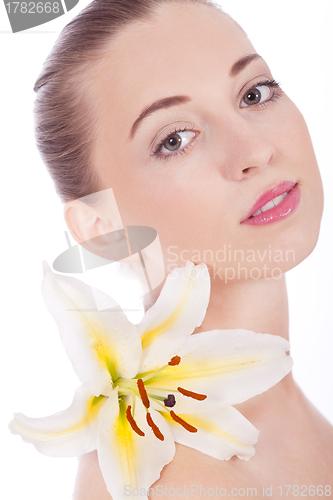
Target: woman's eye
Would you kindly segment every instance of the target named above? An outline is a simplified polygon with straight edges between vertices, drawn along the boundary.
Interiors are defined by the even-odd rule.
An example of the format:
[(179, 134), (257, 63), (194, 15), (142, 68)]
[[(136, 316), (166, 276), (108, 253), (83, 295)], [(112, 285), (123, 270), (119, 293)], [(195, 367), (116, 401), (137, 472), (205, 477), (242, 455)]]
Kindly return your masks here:
[(174, 156), (179, 153), (180, 154), (185, 152), (191, 142), (191, 138), (192, 139), (196, 136), (196, 132), (194, 132), (185, 128), (186, 129), (180, 130), (176, 130), (170, 134), (160, 142), (156, 150), (152, 154), (151, 156), (163, 157), (167, 157)]
[(243, 98), (241, 103), (241, 107), (246, 107), (251, 105), (260, 104), (269, 100), (270, 100), (274, 93), (272, 87), (262, 84), (264, 85), (258, 85), (254, 87), (247, 91)]

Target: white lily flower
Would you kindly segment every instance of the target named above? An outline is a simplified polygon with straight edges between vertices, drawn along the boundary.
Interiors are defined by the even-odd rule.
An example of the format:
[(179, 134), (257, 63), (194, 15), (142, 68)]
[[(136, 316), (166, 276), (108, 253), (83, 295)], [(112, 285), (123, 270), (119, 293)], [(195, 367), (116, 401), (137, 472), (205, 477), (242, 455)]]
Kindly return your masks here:
[(11, 431), (34, 445), (42, 453), (53, 456), (77, 456), (97, 449), (100, 467), (108, 490), (114, 500), (131, 498), (130, 492), (135, 488), (146, 491), (159, 478), (162, 468), (173, 459), (175, 451), (175, 441), (221, 460), (235, 456), (247, 460), (254, 455), (259, 431), (231, 405), (239, 403), (265, 391), (277, 383), (292, 369), (292, 359), (286, 353), (289, 349), (289, 343), (281, 337), (241, 330), (216, 330), (190, 335), (203, 321), (209, 301), (210, 281), (207, 266), (187, 262), (183, 268), (176, 268), (167, 278), (161, 293), (155, 304), (147, 311), (141, 323), (135, 326), (128, 320), (119, 306), (114, 301), (112, 309), (97, 311), (92, 288), (76, 279), (56, 274), (45, 264), (42, 291), (48, 309), (56, 320), (65, 349), (82, 384), (76, 391), (72, 404), (67, 410), (47, 418), (29, 418), (22, 414), (15, 414), (10, 426)]

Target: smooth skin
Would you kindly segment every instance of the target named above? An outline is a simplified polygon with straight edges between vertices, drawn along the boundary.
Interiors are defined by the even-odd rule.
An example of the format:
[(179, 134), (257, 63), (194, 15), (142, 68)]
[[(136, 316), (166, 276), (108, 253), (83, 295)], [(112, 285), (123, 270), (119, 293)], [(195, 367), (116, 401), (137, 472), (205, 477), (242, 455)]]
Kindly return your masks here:
[[(166, 4), (159, 7), (153, 19), (126, 27), (104, 55), (103, 62), (88, 75), (95, 93), (99, 123), (94, 152), (94, 163), (104, 188), (113, 188), (124, 225), (147, 225), (158, 229), (167, 271), (189, 259), (207, 263), (212, 281), (211, 299), (204, 322), (196, 331), (241, 328), (288, 338), (288, 304), (284, 272), (298, 264), (312, 252), (318, 237), (323, 206), (322, 184), (310, 137), (301, 113), (285, 94), (272, 100), (272, 89), (262, 86), (262, 101), (249, 105), (244, 97), (255, 85), (274, 78), (267, 65), (261, 58), (252, 59), (235, 77), (230, 75), (231, 68), (239, 59), (256, 52), (241, 28), (229, 17), (203, 5)], [(174, 461), (165, 466), (156, 484), (172, 488), (200, 485), (204, 488), (257, 488), (257, 498), (263, 498), (263, 487), (273, 487), (273, 498), (280, 498), (279, 485), (333, 485), (333, 428), (305, 397), (290, 374), (270, 390), (235, 407), (260, 430), (255, 456), (246, 462), (234, 457), (228, 461), (220, 461), (178, 444)], [(258, 227), (241, 224), (260, 195), (285, 180), (297, 181), (301, 192), (301, 201), (295, 212), (275, 223)], [(81, 457), (74, 495), (75, 500), (110, 500), (98, 465), (97, 454), (93, 452)], [(112, 222), (68, 203), (65, 210), (66, 221), (76, 241), (88, 240), (99, 231), (112, 231)], [(237, 262), (234, 258), (226, 264), (236, 272), (234, 279), (226, 281), (226, 266), (215, 257), (224, 244), (245, 252), (251, 251), (262, 256), (266, 248), (285, 257), (278, 265), (270, 256), (250, 262), (242, 262), (243, 274), (237, 274)], [(175, 130), (178, 121), (192, 130), (172, 137), (179, 140), (181, 153), (168, 159), (152, 156), (155, 146)], [(156, 100), (179, 95), (192, 98), (187, 102), (155, 111), (141, 123), (133, 139), (129, 140), (130, 129), (143, 110)], [(160, 286), (146, 300), (147, 307), (153, 304), (160, 290)], [(165, 141), (159, 154), (170, 155), (170, 142)], [(278, 266), (281, 274), (277, 275), (272, 270)], [(201, 498), (198, 491), (191, 498)], [(289, 249), (293, 259), (286, 258)]]

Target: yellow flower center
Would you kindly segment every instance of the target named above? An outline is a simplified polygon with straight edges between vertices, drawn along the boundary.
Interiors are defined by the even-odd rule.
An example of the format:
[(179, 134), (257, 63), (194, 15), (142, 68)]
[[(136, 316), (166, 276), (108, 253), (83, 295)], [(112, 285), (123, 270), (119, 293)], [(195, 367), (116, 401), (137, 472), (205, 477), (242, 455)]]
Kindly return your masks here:
[(157, 425), (154, 422), (149, 411), (150, 405), (150, 399), (162, 406), (164, 411), (167, 409), (170, 413), (171, 418), (176, 422), (184, 427), (188, 432), (197, 432), (197, 429), (178, 416), (173, 410), (169, 409), (176, 405), (176, 399), (174, 393), (178, 393), (196, 400), (202, 401), (208, 397), (203, 394), (199, 394), (180, 387), (174, 389), (159, 387), (153, 387), (159, 392), (169, 392), (167, 397), (161, 395), (148, 393), (145, 384), (158, 376), (164, 370), (169, 366), (178, 366), (181, 360), (180, 356), (174, 356), (168, 364), (157, 370), (140, 378), (129, 379), (119, 378), (113, 384), (118, 388), (120, 396), (132, 396), (133, 400), (133, 412), (131, 405), (128, 405), (126, 411), (126, 417), (134, 432), (141, 436), (146, 435), (138, 426), (134, 418), (135, 408), (135, 398), (138, 397), (142, 402), (146, 410), (146, 416), (147, 422), (156, 437), (163, 441), (164, 437)]

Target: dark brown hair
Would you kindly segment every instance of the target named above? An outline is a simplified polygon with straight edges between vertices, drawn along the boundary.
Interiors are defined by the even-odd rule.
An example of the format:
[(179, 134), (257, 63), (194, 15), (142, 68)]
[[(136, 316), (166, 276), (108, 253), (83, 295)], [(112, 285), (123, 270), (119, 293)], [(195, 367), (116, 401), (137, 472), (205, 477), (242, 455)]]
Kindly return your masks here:
[(164, 3), (194, 3), (207, 5), (222, 12), (221, 8), (211, 0), (94, 0), (73, 19), (61, 32), (45, 63), (33, 89), (37, 92), (34, 109), (36, 144), (54, 182), (56, 190), (63, 202), (79, 198), (103, 189), (92, 161), (95, 136), (98, 132), (97, 119), (95, 107), (98, 97), (94, 92), (90, 77), (96, 74), (103, 63), (103, 55), (113, 38), (127, 25), (135, 21), (146, 21), (150, 19), (158, 7)]

